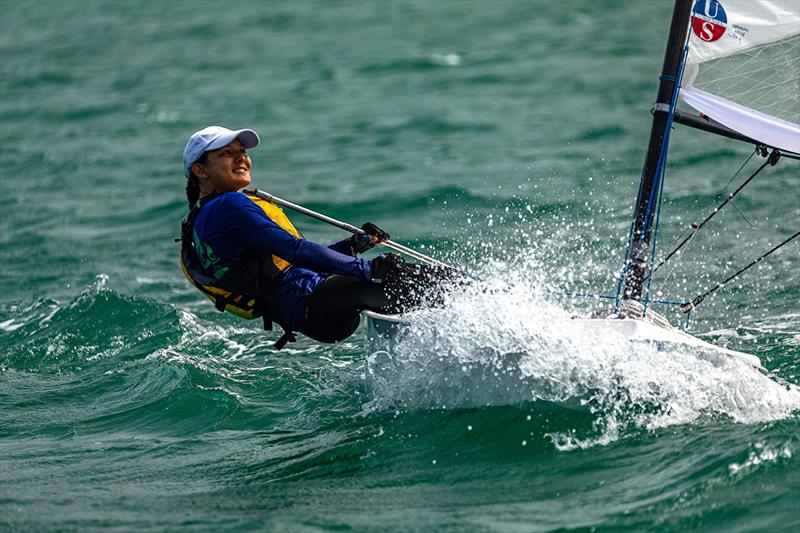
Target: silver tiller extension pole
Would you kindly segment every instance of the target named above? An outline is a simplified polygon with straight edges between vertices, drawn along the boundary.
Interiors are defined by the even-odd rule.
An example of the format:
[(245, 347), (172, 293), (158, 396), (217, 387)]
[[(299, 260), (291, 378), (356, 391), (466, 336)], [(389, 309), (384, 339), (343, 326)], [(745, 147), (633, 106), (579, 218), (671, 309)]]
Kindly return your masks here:
[[(256, 189), (254, 192), (257, 197), (288, 208), (352, 233), (362, 235), (367, 233), (362, 229), (347, 223), (343, 222), (280, 198), (260, 190)], [(411, 257), (431, 265), (458, 271), (460, 270), (412, 249), (389, 240), (380, 244), (407, 255)]]

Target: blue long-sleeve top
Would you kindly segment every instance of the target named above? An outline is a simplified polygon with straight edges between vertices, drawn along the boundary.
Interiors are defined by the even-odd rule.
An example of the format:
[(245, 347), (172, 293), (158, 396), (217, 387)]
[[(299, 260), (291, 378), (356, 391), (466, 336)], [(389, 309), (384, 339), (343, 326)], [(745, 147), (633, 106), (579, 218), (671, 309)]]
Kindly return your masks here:
[(275, 295), (278, 311), (277, 321), (283, 326), (293, 329), (303, 327), (305, 316), (305, 298), (314, 293), (322, 281), (332, 273), (355, 277), (368, 281), (372, 278), (370, 261), (348, 255), (349, 247), (347, 240), (338, 242), (328, 247), (292, 235), (273, 222), (260, 208), (240, 192), (228, 192), (213, 198), (204, 205), (196, 217), (194, 225), (194, 238), (200, 261), (207, 274), (217, 277), (228, 268), (232, 267), (245, 252), (253, 248), (276, 255), (294, 265), (284, 273), (278, 285)]

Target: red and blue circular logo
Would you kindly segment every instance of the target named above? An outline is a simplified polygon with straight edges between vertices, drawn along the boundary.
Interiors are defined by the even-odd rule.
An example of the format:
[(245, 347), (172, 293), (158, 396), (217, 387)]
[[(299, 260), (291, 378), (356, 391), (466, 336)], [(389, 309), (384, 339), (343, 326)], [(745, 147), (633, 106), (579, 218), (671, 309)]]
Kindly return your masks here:
[(727, 15), (721, 3), (717, 0), (697, 0), (692, 13), (692, 27), (695, 34), (702, 40), (706, 42), (712, 42), (718, 40), (725, 33), (727, 25)]

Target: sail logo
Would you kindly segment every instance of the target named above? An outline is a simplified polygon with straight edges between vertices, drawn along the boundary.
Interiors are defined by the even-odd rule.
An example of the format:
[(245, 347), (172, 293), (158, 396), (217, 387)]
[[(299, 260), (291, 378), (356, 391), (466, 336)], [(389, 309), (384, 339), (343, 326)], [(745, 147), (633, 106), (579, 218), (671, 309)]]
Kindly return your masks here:
[(721, 3), (717, 0), (697, 0), (692, 13), (692, 28), (694, 33), (702, 40), (706, 42), (712, 42), (718, 40), (725, 33), (727, 26), (727, 15)]

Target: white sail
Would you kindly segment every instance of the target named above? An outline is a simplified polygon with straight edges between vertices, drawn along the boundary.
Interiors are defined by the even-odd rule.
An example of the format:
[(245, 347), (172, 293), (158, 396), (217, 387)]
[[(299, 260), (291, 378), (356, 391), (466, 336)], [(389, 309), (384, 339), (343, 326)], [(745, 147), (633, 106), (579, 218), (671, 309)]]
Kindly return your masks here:
[(697, 0), (692, 15), (688, 56), (680, 94), (685, 102), (702, 113), (733, 130), (771, 146), (796, 153), (800, 153), (800, 0)]

